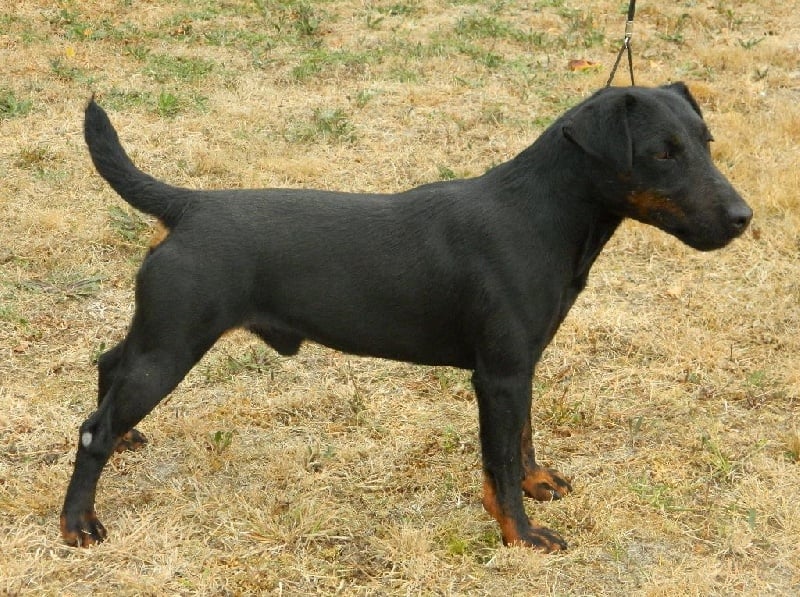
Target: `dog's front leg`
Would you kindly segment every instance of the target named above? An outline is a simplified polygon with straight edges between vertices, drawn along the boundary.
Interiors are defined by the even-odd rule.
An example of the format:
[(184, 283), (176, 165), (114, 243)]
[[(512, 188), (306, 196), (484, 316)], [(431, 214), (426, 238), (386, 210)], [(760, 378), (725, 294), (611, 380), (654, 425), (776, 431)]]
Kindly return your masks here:
[(522, 496), (521, 482), (525, 477), (523, 458), (522, 440), (530, 412), (530, 370), (517, 374), (496, 374), (486, 368), (477, 368), (473, 376), (473, 383), (478, 400), (484, 479), (483, 506), (500, 524), (503, 541), (506, 545), (521, 544), (548, 552), (566, 549), (566, 543), (558, 534), (545, 527), (531, 523), (524, 511)]

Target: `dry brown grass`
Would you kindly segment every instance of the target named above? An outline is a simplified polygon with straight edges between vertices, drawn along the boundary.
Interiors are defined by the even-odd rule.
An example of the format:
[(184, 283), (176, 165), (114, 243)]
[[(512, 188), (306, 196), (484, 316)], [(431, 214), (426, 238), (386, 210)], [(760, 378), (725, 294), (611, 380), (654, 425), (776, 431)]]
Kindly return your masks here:
[[(82, 108), (93, 90), (110, 112), (135, 160), (156, 176), (194, 187), (291, 185), (357, 190), (396, 190), (444, 176), (474, 175), (522, 150), (559, 113), (604, 83), (623, 27), (622, 2), (373, 0), (314, 2), (243, 1), (29, 1), (0, 8), (0, 384), (0, 594), (328, 594), (790, 595), (800, 593), (800, 440), (798, 148), (800, 136), (800, 13), (791, 2), (640, 2), (634, 46), (638, 79), (651, 85), (681, 78), (693, 84), (715, 135), (716, 159), (757, 211), (747, 236), (720, 252), (699, 255), (658, 231), (627, 223), (600, 257), (589, 284), (540, 365), (534, 391), (535, 440), (543, 459), (574, 477), (576, 493), (560, 503), (529, 507), (534, 516), (566, 535), (571, 548), (552, 557), (500, 546), (496, 524), (482, 511), (475, 409), (466, 372), (355, 358), (310, 345), (295, 359), (280, 358), (243, 333), (226, 336), (141, 428), (153, 441), (146, 450), (114, 457), (101, 482), (98, 507), (111, 539), (97, 548), (79, 551), (61, 545), (57, 519), (74, 455), (77, 427), (94, 406), (94, 355), (123, 335), (131, 311), (133, 274), (148, 242), (150, 224), (129, 210), (94, 173), (81, 139)], [(571, 74), (565, 64), (575, 57), (601, 62), (604, 69)]]

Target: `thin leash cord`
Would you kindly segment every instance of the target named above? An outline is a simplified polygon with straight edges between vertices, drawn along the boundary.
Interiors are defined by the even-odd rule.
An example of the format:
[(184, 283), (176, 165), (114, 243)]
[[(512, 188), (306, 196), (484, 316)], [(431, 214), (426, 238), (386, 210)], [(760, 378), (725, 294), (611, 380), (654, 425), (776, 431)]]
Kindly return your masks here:
[(631, 44), (631, 39), (633, 35), (633, 28), (635, 12), (635, 0), (630, 0), (628, 11), (623, 44), (618, 53), (609, 78), (605, 87), (611, 86), (622, 57), (623, 53), (627, 50), (629, 68), (631, 80), (631, 85), (635, 85)]

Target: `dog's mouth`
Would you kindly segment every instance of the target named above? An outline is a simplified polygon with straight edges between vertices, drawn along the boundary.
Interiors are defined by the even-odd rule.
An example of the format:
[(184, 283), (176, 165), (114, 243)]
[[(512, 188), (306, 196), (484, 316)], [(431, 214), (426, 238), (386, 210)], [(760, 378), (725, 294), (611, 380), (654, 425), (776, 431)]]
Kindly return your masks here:
[(711, 251), (723, 248), (743, 234), (747, 227), (749, 220), (746, 223), (716, 231), (709, 227), (702, 227), (695, 229), (686, 226), (660, 227), (665, 231), (674, 236), (692, 248), (701, 251)]
[(712, 239), (702, 236), (698, 237), (691, 235), (678, 232), (673, 234), (675, 236), (687, 245), (694, 249), (705, 252), (711, 251), (723, 248), (732, 242), (738, 236), (738, 234), (730, 236)]
[(744, 233), (752, 219), (753, 213), (750, 207), (737, 196), (722, 207), (718, 207), (698, 212), (688, 212), (680, 203), (661, 193), (649, 191), (630, 193), (627, 204), (630, 217), (647, 224), (652, 225), (674, 236), (692, 248), (702, 251), (710, 251), (722, 248)]
[(686, 201), (674, 198), (669, 193), (659, 190), (637, 190), (629, 193), (626, 198), (626, 215), (641, 222), (652, 225), (674, 236), (692, 248), (702, 251), (710, 251), (722, 248), (745, 232), (753, 216), (752, 210), (734, 190), (729, 188), (726, 192), (713, 192), (704, 202), (708, 207), (698, 210), (691, 209)]

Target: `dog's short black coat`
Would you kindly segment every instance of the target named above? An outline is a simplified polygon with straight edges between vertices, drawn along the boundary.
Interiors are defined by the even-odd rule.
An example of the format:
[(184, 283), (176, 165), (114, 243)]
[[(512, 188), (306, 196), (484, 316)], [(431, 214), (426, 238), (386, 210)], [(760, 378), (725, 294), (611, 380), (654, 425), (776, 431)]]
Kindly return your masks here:
[(433, 183), (392, 195), (282, 189), (199, 191), (169, 186), (143, 173), (131, 163), (104, 111), (91, 100), (85, 114), (85, 138), (98, 173), (133, 207), (158, 217), (170, 234), (146, 256), (136, 279), (136, 311), (126, 338), (99, 359), (99, 407), (82, 426), (75, 466), (61, 516), (62, 535), (69, 544), (88, 545), (103, 540), (107, 533), (93, 511), (100, 472), (113, 451), (125, 438), (142, 439), (132, 428), (164, 398), (226, 330), (247, 327), (283, 355), (295, 354), (306, 339), (351, 353), (471, 369), (477, 398), (484, 474), (484, 507), (499, 522), (505, 543), (523, 543), (549, 552), (567, 547), (559, 534), (530, 522), (523, 508), (522, 494), (541, 500), (560, 498), (572, 489), (560, 473), (537, 465), (531, 441), (531, 382), (534, 366), (583, 287), (594, 260), (625, 216), (655, 225), (701, 251), (723, 247), (745, 230), (753, 213), (710, 160), (710, 135), (696, 102), (682, 83), (656, 88), (612, 88), (599, 91), (561, 117), (521, 154), (476, 178)]

